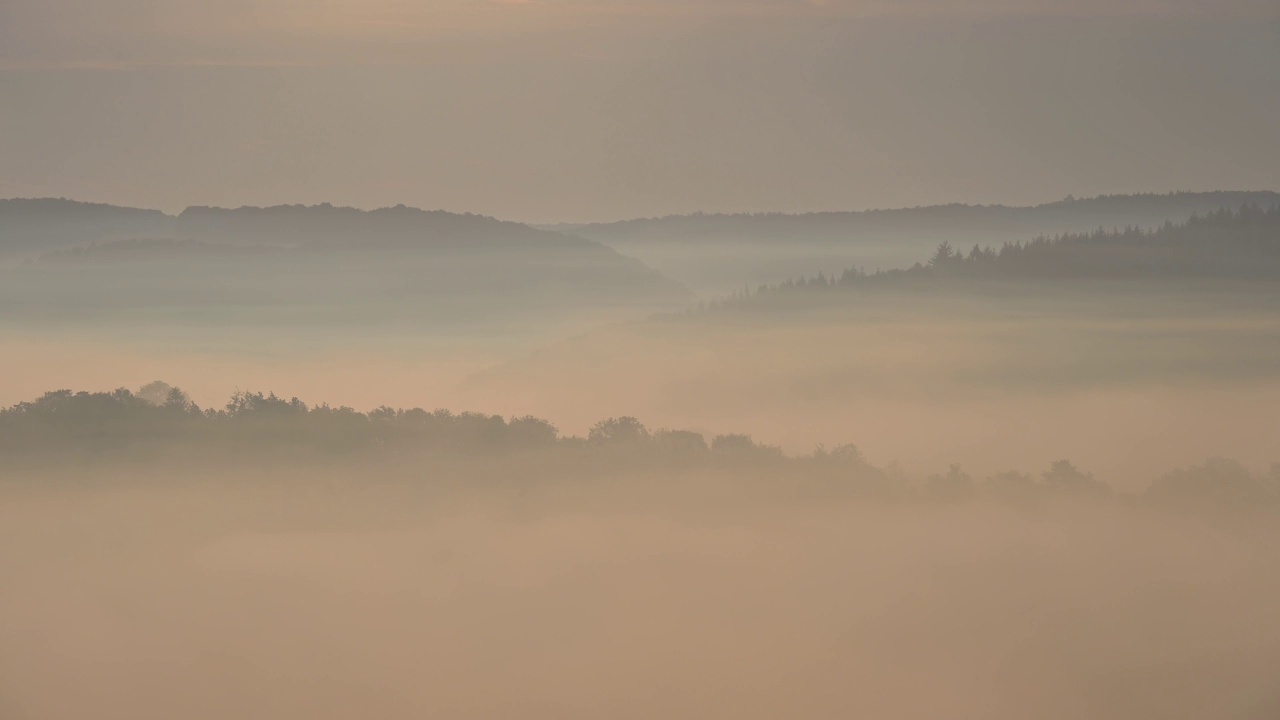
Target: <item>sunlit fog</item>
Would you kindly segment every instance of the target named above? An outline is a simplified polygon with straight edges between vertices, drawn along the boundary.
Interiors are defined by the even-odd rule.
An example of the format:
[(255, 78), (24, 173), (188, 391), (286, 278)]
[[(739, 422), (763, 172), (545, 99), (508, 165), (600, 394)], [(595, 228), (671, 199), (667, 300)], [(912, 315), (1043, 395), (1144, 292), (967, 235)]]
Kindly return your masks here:
[(0, 720), (734, 719), (781, 718), (1264, 720), (1280, 717), (1280, 99), (1280, 10), (1271, 2), (1006, 0), (369, 0), (0, 0)]

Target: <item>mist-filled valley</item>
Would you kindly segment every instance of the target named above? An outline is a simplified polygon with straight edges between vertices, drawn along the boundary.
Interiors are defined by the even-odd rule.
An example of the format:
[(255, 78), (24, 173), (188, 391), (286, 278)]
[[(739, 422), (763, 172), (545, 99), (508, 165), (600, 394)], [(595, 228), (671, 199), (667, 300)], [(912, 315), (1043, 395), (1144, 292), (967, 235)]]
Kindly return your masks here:
[[(219, 406), (236, 390), (264, 391), (368, 411), (382, 404), (544, 418), (569, 434), (583, 435), (601, 417), (634, 416), (651, 426), (690, 428), (706, 434), (745, 433), (794, 453), (856, 441), (872, 459), (927, 474), (956, 462), (979, 472), (1038, 465), (1067, 454), (1112, 477), (1145, 476), (1221, 454), (1260, 467), (1272, 461), (1278, 395), (1277, 212), (1269, 206), (1246, 204), (1150, 225), (966, 245), (945, 241), (898, 268), (873, 271), (857, 263), (836, 274), (813, 273), (727, 295), (697, 295), (642, 264), (597, 243), (495, 220), (402, 208), (370, 213), (335, 207), (187, 211), (177, 238), (85, 241), (0, 267), (6, 377), (0, 403), (21, 403), (52, 389), (103, 390), (163, 379), (180, 386), (202, 407)], [(1175, 196), (1138, 196), (1134, 208), (1186, 206)], [(1112, 210), (1127, 204), (1113, 198), (1073, 203)], [(770, 252), (787, 254), (792, 245), (775, 241)]]
[(1272, 0), (0, 0), (0, 720), (1273, 720), (1280, 717), (1280, 55), (1280, 3)]
[(1280, 194), (1273, 192), (1181, 192), (1177, 193), (1071, 198), (1030, 207), (978, 206), (957, 204), (854, 212), (723, 214), (703, 214), (639, 219), (610, 223), (550, 225), (551, 229), (602, 242), (643, 261), (704, 294), (725, 294), (822, 272), (831, 275), (856, 267), (868, 272), (908, 267), (928, 256), (942, 241), (966, 250), (972, 245), (991, 246), (1024, 241), (1039, 235), (1091, 232), (1101, 228), (1155, 228), (1167, 222), (1182, 223), (1191, 217), (1248, 204), (1270, 207), (1280, 201)]
[[(198, 397), (223, 396), (238, 383), (272, 383), (283, 391), (323, 390), (336, 401), (364, 402), (374, 393), (405, 392), (405, 383), (439, 392), (478, 368), (528, 352), (546, 342), (618, 320), (686, 306), (694, 295), (640, 262), (592, 241), (484, 217), (397, 207), (368, 212), (330, 205), (226, 209), (196, 207), (175, 215), (59, 200), (8, 200), (0, 202), (0, 325), (6, 336), (8, 382), (1, 393), (9, 403), (54, 383), (116, 383), (137, 372), (183, 379)], [(340, 375), (355, 368), (366, 383), (372, 368), (389, 364), (397, 369), (375, 375), (400, 378), (355, 399), (331, 391), (334, 384), (353, 386)], [(281, 375), (291, 383), (309, 375), (317, 385), (294, 390), (278, 382)], [(95, 355), (92, 363), (79, 362), (86, 352)]]
[(1280, 4), (1273, 0), (230, 0), (0, 0), (0, 720), (742, 719), (1260, 719), (1280, 718), (1280, 154)]
[[(1280, 712), (1280, 453), (1280, 210), (1261, 192), (1073, 200), (1032, 233), (1044, 210), (944, 209), (928, 233), (904, 210), (900, 237), (857, 228), (817, 267), (814, 248), (836, 247), (834, 235), (795, 240), (751, 235), (741, 223), (824, 224), (819, 217), (737, 219), (715, 238), (617, 241), (605, 229), (532, 227), (474, 216), (396, 208), (368, 212), (330, 206), (189, 210), (177, 216), (55, 201), (0, 202), (0, 323), (5, 377), (0, 399), (0, 716), (7, 718), (573, 718), (577, 717), (1270, 718)], [(1022, 218), (1002, 228), (956, 220), (964, 215)], [(666, 243), (665, 260), (640, 246)]]
[(51, 393), (0, 413), (0, 555), (6, 583), (0, 598), (0, 710), (12, 718), (417, 717), (441, 713), (462, 718), (847, 715), (931, 717), (1267, 718), (1280, 709), (1273, 669), (1280, 658), (1280, 553), (1280, 466), (1256, 470), (1219, 457), (1144, 479), (1135, 491), (1119, 490), (1068, 459), (979, 477), (958, 466), (920, 477), (872, 463), (850, 444), (792, 456), (740, 435), (651, 429), (629, 417), (602, 420), (583, 437), (565, 437), (539, 419), (382, 408), (366, 413), (245, 392), (214, 409), (200, 410), (177, 388), (155, 382), (134, 392)]
[(730, 425), (794, 449), (855, 439), (881, 461), (895, 460), (919, 468), (956, 461), (991, 469), (1001, 461), (1031, 462), (1067, 449), (1117, 474), (1156, 471), (1161, 464), (1190, 462), (1205, 454), (1230, 452), (1254, 462), (1269, 462), (1276, 425), (1278, 334), (1276, 240), (1280, 216), (1273, 211), (1224, 212), (1151, 231), (1105, 231), (958, 250), (945, 243), (910, 269), (870, 273), (854, 267), (837, 276), (817, 275), (759, 288), (680, 313), (597, 330), (471, 377), (465, 386), (484, 397), (527, 398), (527, 407), (558, 408), (577, 425), (624, 407), (635, 415), (712, 430)]
[[(537, 322), (582, 313), (584, 308), (606, 307), (671, 308), (687, 303), (690, 292), (638, 262), (595, 242), (485, 217), (394, 207), (370, 212), (330, 206), (222, 209), (191, 207), (176, 217), (65, 201), (7, 201), (0, 208), (0, 223), (10, 261), (3, 269), (3, 320), (40, 327), (65, 323), (163, 326), (304, 327), (321, 323), (331, 327), (412, 322), (416, 334), (510, 322), (512, 318)], [(149, 218), (149, 234), (119, 237), (120, 216)], [(91, 232), (93, 218), (98, 218), (98, 233)]]

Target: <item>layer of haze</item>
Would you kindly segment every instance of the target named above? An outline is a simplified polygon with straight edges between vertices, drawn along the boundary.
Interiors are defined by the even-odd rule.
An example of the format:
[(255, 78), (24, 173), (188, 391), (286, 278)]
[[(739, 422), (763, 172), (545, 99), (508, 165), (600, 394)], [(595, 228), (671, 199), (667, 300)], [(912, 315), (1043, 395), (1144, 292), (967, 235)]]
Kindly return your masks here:
[[(668, 268), (700, 297), (602, 246), (517, 226), (464, 261), (440, 248), (476, 238), (444, 233), (391, 238), (362, 230), (312, 249), (205, 246), (179, 234), (71, 249), (113, 234), (68, 236), (95, 209), (64, 205), (48, 233), (25, 230), (15, 203), (0, 297), (0, 406), (60, 388), (103, 390), (168, 380), (206, 409), (245, 389), (366, 410), (381, 405), (538, 416), (577, 436), (605, 417), (637, 416), (652, 429), (694, 430), (713, 442), (675, 464), (657, 444), (574, 438), (547, 442), (547, 455), (453, 440), (424, 423), (398, 443), (349, 430), (383, 421), (332, 409), (310, 415), (262, 397), (262, 417), (199, 413), (178, 394), (133, 426), (134, 396), (60, 396), (4, 414), (14, 431), (0, 460), (0, 718), (7, 720), (223, 718), (975, 718), (1274, 718), (1280, 715), (1280, 538), (1275, 521), (1280, 384), (1275, 232), (1217, 246), (1186, 276), (955, 281), (883, 283), (884, 293), (828, 285), (817, 298), (645, 317), (743, 283), (862, 264), (924, 262), (936, 236), (753, 239), (753, 256), (717, 263), (740, 238), (705, 247), (614, 248)], [(921, 0), (915, 1), (409, 0), (0, 0), (0, 197), (62, 196), (177, 211), (186, 206), (332, 202), (369, 208), (403, 204), (551, 224), (699, 211), (836, 210), (959, 202), (1023, 204), (1093, 193), (1280, 187), (1280, 11), (1268, 0)], [(1204, 462), (1169, 484), (1201, 492), (1183, 508), (1140, 493), (1159, 473)], [(1066, 457), (1117, 493), (1072, 470), (1080, 495), (1030, 473)], [(339, 217), (346, 211), (277, 208), (248, 215)], [(944, 239), (998, 243), (1012, 239), (943, 230)], [(463, 416), (463, 427), (507, 426), (486, 416)], [(154, 429), (191, 430), (189, 447)], [(440, 222), (478, 228), (491, 220), (454, 217)]]
[(185, 206), (336, 202), (372, 207), (402, 203), (540, 222), (602, 220), (677, 212), (842, 209), (961, 202), (1031, 203), (1088, 193), (1279, 186), (1280, 34), (1275, 4), (1264, 2), (961, 2), (461, 2), (112, 2), (4, 0), (0, 13), (0, 196), (59, 196), (177, 210)]
[(13, 479), (51, 484), (46, 490), (0, 488), (0, 563), (5, 569), (0, 607), (0, 713), (8, 720), (263, 718), (712, 718), (855, 717), (1008, 719), (1274, 718), (1280, 707), (1275, 668), (1280, 661), (1280, 541), (1273, 523), (1214, 523), (1119, 507), (1063, 504), (1032, 513), (997, 504), (925, 505), (767, 500), (703, 477), (637, 477), (623, 484), (561, 484), (517, 470), (504, 489), (451, 494), (381, 482), (368, 467), (214, 476), (135, 473), (129, 478), (86, 475), (72, 488), (29, 473)]
[(605, 417), (632, 415), (653, 427), (688, 428), (708, 434), (743, 432), (792, 452), (856, 442), (877, 464), (896, 462), (915, 472), (934, 472), (956, 462), (977, 473), (1037, 467), (1067, 456), (1123, 487), (1132, 488), (1169, 469), (1221, 454), (1260, 468), (1278, 460), (1274, 445), (1280, 396), (1280, 326), (1272, 292), (1228, 290), (1175, 296), (1139, 289), (1117, 294), (1115, 288), (1072, 291), (1027, 289), (1021, 295), (869, 298), (854, 307), (741, 317), (620, 323), (555, 342), (571, 328), (529, 328), (527, 333), (415, 339), (407, 326), (360, 330), (333, 324), (306, 328), (238, 327), (189, 330), (108, 326), (98, 331), (12, 333), (4, 351), (7, 375), (0, 403), (17, 403), (59, 387), (92, 390), (139, 386), (158, 377), (180, 385), (203, 407), (220, 407), (235, 389), (262, 390), (366, 410), (385, 404), (545, 417), (569, 434), (581, 434)]

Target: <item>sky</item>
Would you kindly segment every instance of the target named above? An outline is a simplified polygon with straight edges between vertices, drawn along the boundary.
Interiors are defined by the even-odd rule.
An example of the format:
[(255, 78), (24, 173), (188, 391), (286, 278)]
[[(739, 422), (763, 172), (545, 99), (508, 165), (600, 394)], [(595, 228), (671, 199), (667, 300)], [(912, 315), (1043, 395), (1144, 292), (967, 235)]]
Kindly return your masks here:
[(1266, 0), (432, 0), (0, 0), (0, 197), (67, 197), (177, 211), (189, 204), (226, 205), (329, 202), (371, 208), (401, 203), (536, 222), (606, 220), (689, 212), (838, 210), (959, 202), (1025, 204), (1100, 193), (1222, 189), (1280, 189), (1280, 3)]

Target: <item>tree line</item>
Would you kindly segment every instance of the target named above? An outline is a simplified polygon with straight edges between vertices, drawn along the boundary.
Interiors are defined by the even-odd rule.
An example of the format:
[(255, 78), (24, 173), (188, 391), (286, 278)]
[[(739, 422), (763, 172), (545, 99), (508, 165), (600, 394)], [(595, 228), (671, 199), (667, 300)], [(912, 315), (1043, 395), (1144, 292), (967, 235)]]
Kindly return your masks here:
[(1280, 280), (1280, 205), (1264, 208), (1255, 204), (1246, 204), (1235, 210), (1225, 208), (1178, 223), (1169, 221), (1152, 230), (1137, 227), (1037, 237), (1029, 241), (1005, 242), (999, 248), (975, 244), (967, 252), (943, 241), (927, 260), (906, 268), (867, 272), (859, 267), (848, 268), (838, 275), (819, 274), (744, 290), (728, 298), (698, 307), (702, 310), (764, 304), (786, 297), (818, 292), (879, 287), (931, 287), (976, 280), (1076, 280), (1099, 279), (1122, 280), (1213, 278), (1240, 280)]
[(0, 410), (0, 477), (60, 464), (108, 465), (114, 462), (144, 462), (162, 457), (252, 463), (268, 458), (328, 462), (344, 458), (361, 462), (383, 459), (427, 467), (440, 458), (479, 458), (491, 461), (512, 477), (599, 477), (650, 471), (720, 471), (739, 478), (764, 478), (782, 488), (881, 498), (924, 498), (941, 501), (993, 498), (1024, 502), (1066, 497), (1099, 501), (1144, 502), (1170, 506), (1212, 506), (1239, 509), (1280, 509), (1280, 463), (1260, 475), (1229, 459), (1211, 458), (1200, 465), (1174, 470), (1154, 480), (1142, 496), (1125, 496), (1063, 458), (1038, 475), (1010, 471), (976, 479), (955, 464), (948, 471), (915, 481), (894, 467), (873, 466), (855, 444), (819, 448), (794, 456), (742, 434), (705, 435), (690, 430), (652, 429), (630, 416), (605, 419), (592, 426), (586, 436), (564, 436), (550, 421), (530, 416), (508, 418), (484, 413), (380, 407), (368, 412), (280, 397), (272, 393), (238, 391), (220, 408), (200, 409), (183, 390), (157, 381), (135, 391), (122, 388), (105, 392), (58, 390)]

